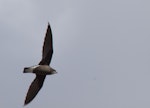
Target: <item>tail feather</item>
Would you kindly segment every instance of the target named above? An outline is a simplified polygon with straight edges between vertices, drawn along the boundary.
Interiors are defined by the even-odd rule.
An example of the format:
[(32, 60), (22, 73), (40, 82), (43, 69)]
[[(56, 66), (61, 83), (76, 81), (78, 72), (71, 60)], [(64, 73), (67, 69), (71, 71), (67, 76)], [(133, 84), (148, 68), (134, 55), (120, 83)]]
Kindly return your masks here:
[(31, 73), (33, 70), (29, 67), (25, 67), (23, 71), (23, 73)]

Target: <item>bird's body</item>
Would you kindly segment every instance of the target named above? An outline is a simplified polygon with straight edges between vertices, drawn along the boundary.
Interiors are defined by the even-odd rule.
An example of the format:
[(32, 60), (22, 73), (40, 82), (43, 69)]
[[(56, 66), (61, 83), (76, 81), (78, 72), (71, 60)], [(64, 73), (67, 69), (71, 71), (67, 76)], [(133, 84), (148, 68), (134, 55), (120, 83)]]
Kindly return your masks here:
[(39, 91), (42, 87), (45, 79), (46, 77), (46, 75), (51, 75), (57, 73), (53, 68), (49, 66), (52, 56), (53, 52), (53, 48), (52, 35), (51, 29), (49, 24), (48, 23), (47, 31), (45, 37), (43, 48), (42, 55), (42, 59), (38, 65), (33, 66), (29, 67), (25, 67), (23, 72), (26, 73), (32, 73), (36, 74), (36, 76), (34, 80), (31, 84), (27, 93), (24, 105), (25, 105), (31, 102), (35, 97)]
[(24, 73), (34, 73), (38, 75), (49, 75), (57, 73), (54, 69), (47, 65), (35, 65), (37, 66), (33, 66), (24, 68)]

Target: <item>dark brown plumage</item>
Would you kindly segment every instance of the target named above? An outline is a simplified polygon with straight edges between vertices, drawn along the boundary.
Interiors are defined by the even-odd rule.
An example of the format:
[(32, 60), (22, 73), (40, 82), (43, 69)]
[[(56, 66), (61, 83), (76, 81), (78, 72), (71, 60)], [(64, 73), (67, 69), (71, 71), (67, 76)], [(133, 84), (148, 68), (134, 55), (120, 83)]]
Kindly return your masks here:
[[(36, 74), (36, 76), (34, 80), (31, 84), (27, 93), (24, 105), (26, 105), (32, 101), (35, 97), (39, 91), (42, 87), (47, 74), (43, 75), (36, 73), (36, 68), (28, 67), (30, 68), (24, 68), (24, 73), (31, 71), (31, 72)], [(48, 22), (48, 25), (44, 41), (42, 55), (42, 59), (39, 64), (39, 66), (43, 67), (43, 69), (45, 65), (46, 66), (50, 64), (52, 58), (53, 50), (52, 34), (50, 25)], [(46, 71), (49, 72), (50, 74), (54, 74), (55, 72), (55, 70), (50, 67), (49, 67), (50, 69)], [(42, 70), (41, 71), (42, 73)]]

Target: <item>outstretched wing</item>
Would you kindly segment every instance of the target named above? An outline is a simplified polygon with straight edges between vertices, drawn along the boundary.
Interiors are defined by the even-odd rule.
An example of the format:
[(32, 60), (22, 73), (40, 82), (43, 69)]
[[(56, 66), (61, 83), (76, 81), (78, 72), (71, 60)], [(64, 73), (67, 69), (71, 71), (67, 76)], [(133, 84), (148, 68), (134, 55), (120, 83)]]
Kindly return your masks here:
[(44, 75), (36, 75), (36, 77), (32, 83), (31, 84), (27, 93), (26, 99), (25, 100), (24, 105), (26, 105), (32, 101), (35, 97), (41, 88), (42, 88), (44, 80), (46, 76)]
[(48, 24), (47, 31), (45, 37), (43, 47), (42, 55), (42, 59), (39, 64), (42, 65), (49, 65), (52, 57), (53, 51), (53, 47), (52, 34), (51, 28), (49, 22)]

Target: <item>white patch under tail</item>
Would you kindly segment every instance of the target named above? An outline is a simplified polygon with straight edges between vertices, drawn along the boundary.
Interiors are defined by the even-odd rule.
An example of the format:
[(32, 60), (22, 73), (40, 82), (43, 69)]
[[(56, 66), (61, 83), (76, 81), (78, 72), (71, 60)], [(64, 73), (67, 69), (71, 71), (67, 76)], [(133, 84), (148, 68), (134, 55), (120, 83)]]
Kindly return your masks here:
[(34, 69), (38, 67), (40, 65), (37, 65), (33, 66), (24, 68), (24, 73), (32, 73)]

